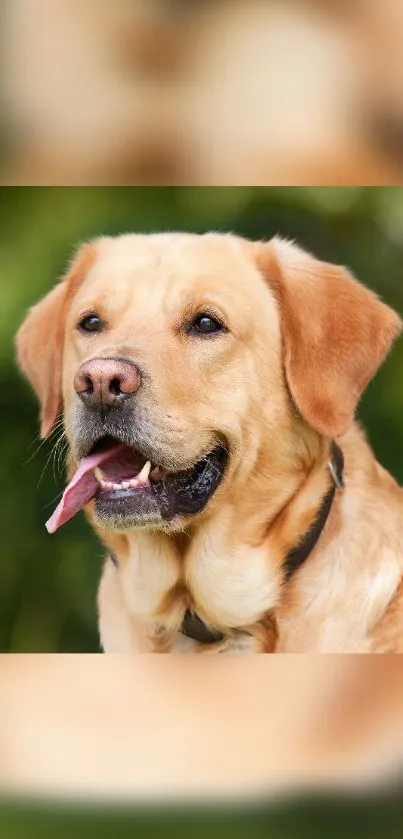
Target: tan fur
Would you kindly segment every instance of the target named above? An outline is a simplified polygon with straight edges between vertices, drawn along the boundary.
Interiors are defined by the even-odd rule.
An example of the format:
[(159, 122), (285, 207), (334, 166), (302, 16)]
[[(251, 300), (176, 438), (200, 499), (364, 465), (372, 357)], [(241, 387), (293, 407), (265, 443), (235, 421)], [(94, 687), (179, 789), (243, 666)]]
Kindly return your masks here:
[[(95, 356), (123, 356), (136, 361), (147, 374), (148, 389), (140, 395), (151, 438), (158, 441), (176, 469), (187, 469), (224, 437), (231, 453), (226, 476), (203, 512), (168, 532), (143, 529), (114, 534), (95, 528), (118, 557), (118, 569), (107, 561), (99, 593), (101, 643), (105, 651), (204, 651), (208, 652), (393, 651), (402, 647), (402, 633), (396, 604), (403, 571), (403, 494), (391, 477), (377, 464), (353, 417), (358, 400), (402, 328), (398, 316), (342, 268), (322, 263), (288, 242), (249, 243), (233, 236), (162, 234), (99, 239), (86, 248), (62, 285), (32, 311), (18, 338), (20, 361), (43, 403), (43, 434), (48, 433), (56, 417), (59, 387), (70, 450), (69, 472), (76, 467), (74, 422), (76, 401), (72, 380), (80, 364)], [(332, 437), (337, 437), (345, 457), (346, 491), (337, 494), (330, 517), (315, 549), (290, 582), (283, 581), (286, 553), (296, 546), (314, 521), (331, 480), (327, 464)], [(185, 319), (206, 307), (223, 316), (230, 332), (211, 341), (189, 340), (184, 331)], [(225, 641), (204, 649), (179, 634), (184, 611), (193, 606), (203, 620), (225, 632)], [(81, 317), (94, 307), (108, 325), (101, 335), (83, 336), (75, 328)], [(43, 340), (51, 323), (57, 345)], [(87, 513), (93, 522), (92, 504)]]

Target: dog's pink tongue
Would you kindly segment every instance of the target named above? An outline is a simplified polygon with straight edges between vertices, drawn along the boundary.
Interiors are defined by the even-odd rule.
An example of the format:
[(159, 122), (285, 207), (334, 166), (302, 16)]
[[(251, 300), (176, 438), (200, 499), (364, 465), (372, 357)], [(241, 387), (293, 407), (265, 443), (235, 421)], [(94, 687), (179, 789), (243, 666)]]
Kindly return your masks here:
[(59, 528), (73, 517), (94, 498), (98, 490), (99, 486), (94, 474), (93, 470), (118, 455), (121, 450), (126, 447), (123, 445), (120, 444), (110, 447), (101, 452), (83, 458), (76, 473), (64, 492), (62, 499), (52, 516), (46, 524), (47, 531), (51, 534), (55, 533)]

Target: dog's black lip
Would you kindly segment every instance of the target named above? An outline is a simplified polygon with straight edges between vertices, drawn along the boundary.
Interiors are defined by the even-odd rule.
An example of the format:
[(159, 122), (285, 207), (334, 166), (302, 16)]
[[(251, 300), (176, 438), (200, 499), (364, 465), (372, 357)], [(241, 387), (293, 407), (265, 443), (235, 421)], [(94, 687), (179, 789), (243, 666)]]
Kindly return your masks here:
[(127, 489), (111, 490), (99, 490), (94, 498), (101, 498), (104, 500), (119, 500), (137, 495), (142, 492), (151, 492), (151, 486), (142, 485), (136, 488)]

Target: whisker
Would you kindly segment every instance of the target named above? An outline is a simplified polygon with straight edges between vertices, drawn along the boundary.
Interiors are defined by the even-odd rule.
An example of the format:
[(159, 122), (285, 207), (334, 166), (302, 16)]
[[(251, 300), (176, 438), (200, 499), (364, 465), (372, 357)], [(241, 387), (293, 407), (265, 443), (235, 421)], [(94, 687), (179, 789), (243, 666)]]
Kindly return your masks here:
[[(64, 434), (64, 429), (58, 438), (53, 445), (49, 455), (46, 462), (38, 483), (36, 488), (39, 488), (45, 474), (47, 468), (52, 459), (55, 455), (55, 452), (59, 443), (60, 443), (63, 438)], [(57, 479), (54, 473), (55, 481)]]
[[(51, 440), (52, 436), (62, 428), (64, 421), (62, 416), (56, 423), (54, 428), (48, 438), (40, 441), (39, 444), (35, 450), (28, 458), (23, 464), (23, 466), (28, 466), (37, 455), (44, 445), (45, 446)], [(38, 435), (29, 446), (29, 451), (40, 439), (40, 435)]]
[(57, 469), (59, 472), (59, 477), (62, 473), (62, 459), (68, 448), (68, 442), (64, 437), (64, 431), (60, 436), (56, 442), (54, 447), (52, 451), (53, 457), (53, 474), (56, 482), (57, 480)]
[(63, 422), (63, 417), (60, 417), (56, 422), (54, 427), (50, 433), (48, 437), (43, 440), (42, 441), (40, 432), (35, 436), (33, 440), (30, 444), (28, 448), (31, 449), (36, 443), (40, 442), (42, 446), (55, 432), (60, 426)]
[(53, 450), (52, 450), (49, 455), (46, 462), (43, 470), (37, 484), (37, 489), (39, 488), (41, 484), (47, 468), (51, 460), (53, 454)]
[(67, 453), (69, 448), (69, 444), (67, 440), (65, 442), (61, 441), (59, 450), (57, 458), (57, 467), (59, 471), (59, 475), (63, 474), (65, 463), (65, 456)]

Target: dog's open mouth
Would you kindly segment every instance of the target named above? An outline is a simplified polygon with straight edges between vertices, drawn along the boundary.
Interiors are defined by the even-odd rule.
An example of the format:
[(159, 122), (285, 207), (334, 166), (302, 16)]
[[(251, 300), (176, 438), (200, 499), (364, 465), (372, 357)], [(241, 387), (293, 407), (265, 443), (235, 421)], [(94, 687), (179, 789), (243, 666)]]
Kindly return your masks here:
[(133, 448), (110, 438), (104, 438), (80, 461), (77, 471), (67, 487), (60, 503), (46, 526), (49, 533), (53, 533), (95, 499), (95, 516), (100, 525), (114, 530), (161, 522), (167, 522), (179, 515), (194, 515), (201, 512), (220, 483), (225, 470), (228, 454), (224, 446), (218, 446), (199, 460), (188, 470), (175, 472), (154, 464)]

